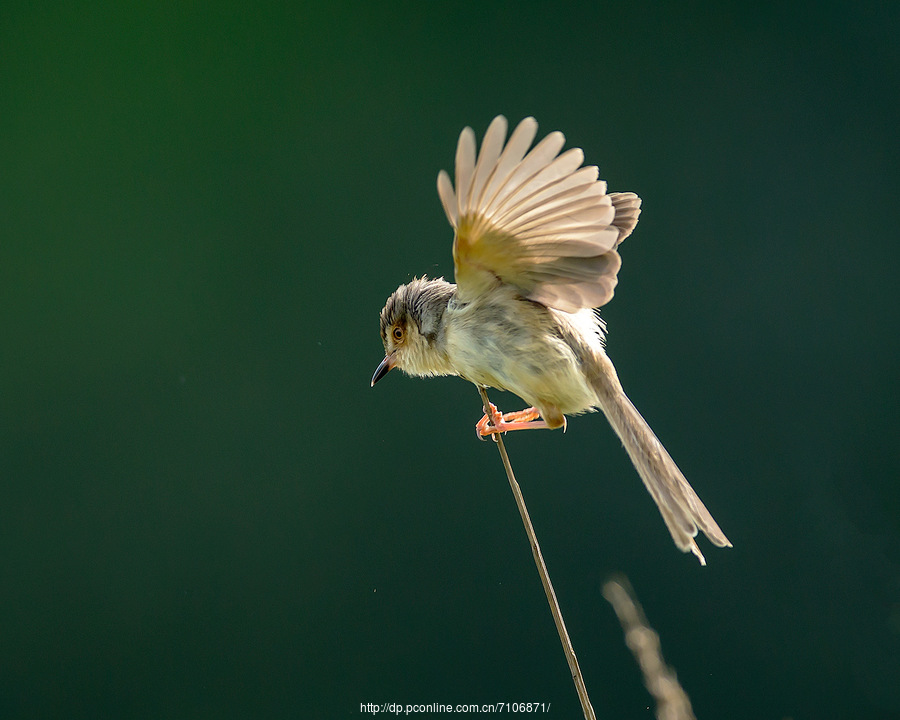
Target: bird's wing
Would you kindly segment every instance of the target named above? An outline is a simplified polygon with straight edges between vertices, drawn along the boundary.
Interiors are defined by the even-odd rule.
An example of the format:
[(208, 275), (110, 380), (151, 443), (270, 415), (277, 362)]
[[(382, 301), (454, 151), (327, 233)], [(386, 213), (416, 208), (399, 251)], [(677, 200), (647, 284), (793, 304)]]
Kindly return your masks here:
[(640, 198), (633, 193), (606, 193), (606, 183), (598, 180), (597, 166), (582, 167), (583, 151), (575, 147), (560, 154), (566, 138), (559, 132), (550, 133), (529, 151), (538, 129), (534, 118), (524, 118), (506, 142), (507, 120), (500, 115), (491, 122), (477, 157), (474, 131), (467, 126), (461, 133), (457, 149), (455, 190), (446, 171), (439, 172), (437, 187), (446, 215), (456, 231), (453, 248), (456, 280), (461, 301), (469, 301), (500, 281), (516, 287), (526, 298), (566, 312), (606, 304), (612, 297), (621, 260), (614, 248), (634, 230), (640, 211)]

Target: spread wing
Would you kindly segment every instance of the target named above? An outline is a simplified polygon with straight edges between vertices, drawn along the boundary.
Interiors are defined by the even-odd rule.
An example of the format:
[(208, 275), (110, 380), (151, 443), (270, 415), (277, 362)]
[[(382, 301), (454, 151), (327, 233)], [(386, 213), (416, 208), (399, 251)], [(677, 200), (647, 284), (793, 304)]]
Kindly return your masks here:
[(531, 117), (523, 119), (506, 142), (507, 120), (500, 115), (490, 123), (477, 158), (474, 132), (468, 126), (462, 131), (457, 148), (455, 190), (446, 171), (439, 172), (438, 190), (446, 215), (456, 231), (453, 248), (456, 280), (461, 300), (468, 301), (500, 281), (514, 286), (526, 297), (550, 307), (569, 312), (605, 304), (612, 297), (621, 260), (615, 248), (634, 230), (640, 211), (640, 198), (633, 193), (606, 193), (606, 183), (598, 180), (597, 166), (582, 167), (583, 151), (575, 147), (560, 154), (566, 138), (559, 132), (550, 133), (529, 151), (537, 131), (537, 122)]

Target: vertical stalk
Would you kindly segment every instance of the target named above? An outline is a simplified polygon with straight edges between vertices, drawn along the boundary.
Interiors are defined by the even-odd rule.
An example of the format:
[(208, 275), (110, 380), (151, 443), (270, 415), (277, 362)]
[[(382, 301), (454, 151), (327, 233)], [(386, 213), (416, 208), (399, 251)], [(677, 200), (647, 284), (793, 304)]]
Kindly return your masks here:
[[(597, 720), (588, 695), (581, 671), (570, 639), (561, 612), (540, 548), (521, 490), (515, 478), (503, 440), (501, 432), (492, 435), (497, 444), (506, 473), (530, 543), (535, 562), (563, 648), (583, 711), (585, 720)], [(485, 387), (477, 386), (483, 402), (485, 412), (490, 418), (490, 405)]]

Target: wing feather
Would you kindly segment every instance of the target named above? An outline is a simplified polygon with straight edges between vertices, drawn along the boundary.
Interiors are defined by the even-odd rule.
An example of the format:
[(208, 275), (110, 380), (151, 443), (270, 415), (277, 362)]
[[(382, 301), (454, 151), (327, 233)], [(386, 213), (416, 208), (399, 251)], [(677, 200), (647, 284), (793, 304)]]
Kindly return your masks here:
[[(526, 201), (539, 191), (553, 186), (562, 179), (569, 176), (580, 167), (583, 161), (583, 152), (578, 148), (573, 148), (543, 167), (528, 180), (516, 186), (517, 173), (510, 177), (506, 185), (509, 189), (509, 193), (502, 201), (498, 200), (494, 207), (484, 209), (496, 215), (517, 210), (522, 202)], [(527, 164), (523, 161), (523, 167)]]
[(525, 198), (506, 212), (495, 216), (495, 222), (502, 222), (511, 212), (521, 216), (525, 216), (537, 210), (548, 210), (560, 203), (569, 201), (574, 198), (605, 194), (606, 188), (605, 183), (596, 181), (597, 175), (597, 167), (586, 167), (545, 187)]
[(508, 225), (507, 229), (511, 234), (516, 235), (537, 228), (543, 228), (548, 234), (552, 234), (556, 227), (564, 222), (570, 224), (574, 227), (578, 227), (583, 224), (602, 230), (608, 227), (614, 218), (615, 212), (611, 203), (597, 202), (595, 198), (578, 198), (578, 199), (530, 214), (524, 217), (519, 217)]
[(449, 175), (442, 169), (438, 176), (437, 185), (439, 196), (441, 200), (443, 208), (452, 226), (456, 228), (458, 224), (458, 212), (456, 196)]
[(476, 143), (474, 131), (467, 126), (461, 133), (458, 144), (456, 158), (456, 192), (458, 204), (458, 213), (460, 217), (467, 212), (467, 201), (470, 193), (472, 177), (476, 159)]
[(471, 192), (467, 200), (467, 207), (477, 207), (481, 204), (484, 192), (500, 156), (506, 136), (507, 128), (507, 122), (505, 117), (501, 115), (494, 118), (485, 134), (475, 169)]
[(566, 140), (560, 132), (552, 132), (528, 151), (537, 133), (537, 121), (529, 117), (520, 122), (506, 142), (507, 120), (499, 115), (490, 123), (478, 153), (473, 129), (463, 129), (457, 146), (455, 188), (446, 172), (439, 173), (437, 184), (442, 206), (457, 235), (454, 240), (454, 261), (460, 298), (466, 302), (501, 281), (515, 286), (525, 297), (566, 312), (602, 305), (612, 297), (621, 260), (615, 248), (634, 230), (640, 211), (640, 198), (633, 193), (607, 193), (605, 182), (599, 180), (596, 166), (582, 167), (583, 152), (576, 147), (561, 153)]
[(561, 132), (555, 131), (547, 136), (532, 149), (511, 172), (507, 178), (497, 190), (495, 195), (484, 209), (489, 214), (501, 208), (508, 199), (518, 190), (558, 155), (565, 142), (565, 138)]
[(513, 132), (495, 165), (483, 195), (485, 202), (480, 204), (480, 208), (486, 206), (493, 197), (498, 189), (506, 180), (509, 174), (523, 159), (537, 132), (537, 123), (531, 116), (522, 120)]

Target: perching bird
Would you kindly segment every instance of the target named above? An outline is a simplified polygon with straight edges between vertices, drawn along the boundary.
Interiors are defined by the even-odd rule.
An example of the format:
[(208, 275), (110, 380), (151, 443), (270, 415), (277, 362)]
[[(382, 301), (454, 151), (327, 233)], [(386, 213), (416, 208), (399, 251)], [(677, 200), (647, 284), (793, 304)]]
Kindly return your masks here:
[(616, 248), (635, 229), (642, 200), (633, 193), (607, 193), (596, 166), (582, 167), (583, 151), (573, 147), (560, 155), (565, 139), (560, 132), (552, 132), (529, 151), (538, 129), (534, 118), (523, 119), (506, 142), (507, 120), (500, 115), (491, 122), (477, 157), (474, 130), (465, 127), (457, 146), (455, 192), (447, 172), (441, 171), (436, 182), (444, 210), (455, 231), (453, 250), (456, 285), (440, 279), (416, 278), (390, 295), (379, 319), (386, 355), (372, 378), (372, 386), (394, 367), (414, 376), (457, 375), (480, 386), (512, 391), (533, 407), (503, 416), (493, 406), (476, 427), (481, 435), (518, 429), (566, 427), (566, 416), (601, 409), (618, 435), (680, 550), (693, 552), (704, 566), (706, 562), (694, 539), (700, 529), (716, 547), (732, 546), (658, 439), (625, 394), (604, 348), (605, 325), (594, 309), (611, 300), (621, 262)]

